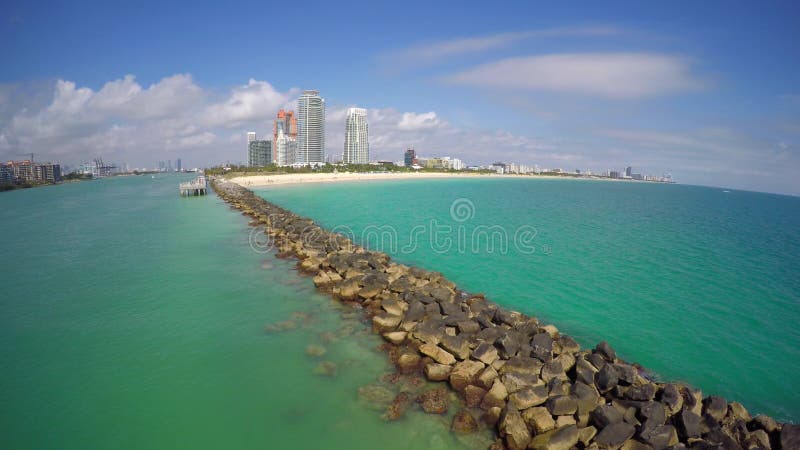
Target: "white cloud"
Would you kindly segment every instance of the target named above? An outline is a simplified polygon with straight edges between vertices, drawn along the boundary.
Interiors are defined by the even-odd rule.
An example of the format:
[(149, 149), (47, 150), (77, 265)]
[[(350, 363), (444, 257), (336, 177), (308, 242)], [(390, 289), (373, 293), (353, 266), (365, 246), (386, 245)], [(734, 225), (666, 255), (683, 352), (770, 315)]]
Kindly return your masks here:
[(568, 37), (598, 37), (615, 35), (623, 32), (619, 28), (608, 26), (589, 26), (585, 27), (569, 27), (499, 33), (490, 35), (457, 38), (453, 39), (419, 44), (408, 48), (392, 51), (379, 56), (379, 60), (385, 63), (390, 63), (396, 67), (421, 65), (441, 62), (445, 59), (455, 56), (492, 50), (508, 46), (521, 41), (537, 38)]
[(556, 54), (511, 58), (489, 63), (444, 78), (447, 83), (497, 89), (513, 89), (578, 94), (620, 99), (629, 99), (658, 96), (671, 93), (695, 90), (704, 85), (691, 74), (689, 61), (680, 57), (650, 53), (576, 53), (572, 54)]
[(435, 128), (441, 126), (442, 123), (435, 112), (432, 111), (418, 114), (411, 112), (407, 112), (403, 114), (400, 120), (397, 124), (397, 127), (402, 130), (417, 130)]

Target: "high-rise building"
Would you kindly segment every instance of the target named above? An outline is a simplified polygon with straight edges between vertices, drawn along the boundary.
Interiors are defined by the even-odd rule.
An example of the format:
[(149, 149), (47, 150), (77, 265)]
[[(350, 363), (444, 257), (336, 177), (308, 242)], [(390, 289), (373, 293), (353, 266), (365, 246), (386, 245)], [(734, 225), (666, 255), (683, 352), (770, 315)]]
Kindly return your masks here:
[(347, 111), (343, 159), (343, 162), (347, 164), (365, 164), (369, 163), (369, 146), (368, 127), (366, 113), (366, 109), (360, 108), (349, 108)]
[(320, 164), (324, 162), (325, 134), (325, 105), (324, 100), (319, 96), (319, 92), (314, 90), (305, 90), (297, 102), (298, 115), (297, 124), (298, 128), (297, 133), (297, 145), (296, 162), (302, 164)]
[(404, 154), (404, 164), (406, 167), (410, 167), (415, 163), (416, 157), (415, 149), (413, 147), (409, 147)]
[(273, 158), (272, 155), (272, 142), (268, 140), (257, 140), (250, 141), (248, 145), (248, 165), (251, 167), (263, 167), (272, 163)]
[(279, 129), (274, 142), (274, 154), (273, 156), (275, 164), (279, 166), (286, 166), (294, 164), (297, 160), (297, 140), (293, 137), (289, 136), (283, 132), (283, 129)]
[(287, 111), (280, 109), (273, 124), (273, 141), (277, 139), (279, 129), (283, 130), (284, 134), (292, 138), (297, 138), (297, 119), (293, 111)]
[[(182, 163), (181, 158), (178, 158), (177, 160), (176, 167), (178, 172), (181, 172), (182, 170)], [(127, 163), (126, 165), (126, 173), (127, 171)]]
[(631, 177), (632, 175), (632, 168), (631, 166), (627, 166), (625, 170), (625, 176), (627, 177)]

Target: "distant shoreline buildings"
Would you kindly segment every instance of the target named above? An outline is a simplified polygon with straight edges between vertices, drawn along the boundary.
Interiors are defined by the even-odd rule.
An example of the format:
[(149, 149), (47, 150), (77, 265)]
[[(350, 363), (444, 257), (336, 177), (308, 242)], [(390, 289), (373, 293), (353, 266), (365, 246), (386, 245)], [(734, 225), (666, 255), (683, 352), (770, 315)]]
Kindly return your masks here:
[(367, 111), (363, 108), (349, 108), (347, 111), (345, 133), (344, 151), (342, 161), (346, 164), (369, 164), (369, 137), (367, 119)]

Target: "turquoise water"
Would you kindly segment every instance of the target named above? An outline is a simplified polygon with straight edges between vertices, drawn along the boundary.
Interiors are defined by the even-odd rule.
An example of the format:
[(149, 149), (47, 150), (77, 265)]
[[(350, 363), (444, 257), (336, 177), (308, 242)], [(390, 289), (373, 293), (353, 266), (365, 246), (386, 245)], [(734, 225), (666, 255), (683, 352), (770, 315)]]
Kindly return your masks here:
[[(0, 235), (4, 239), (0, 267), (0, 449), (279, 448), (456, 448), (477, 442), (485, 448), (485, 434), (464, 442), (447, 432), (447, 417), (432, 420), (421, 413), (410, 413), (400, 422), (388, 423), (358, 395), (360, 386), (376, 383), (388, 368), (385, 355), (376, 349), (380, 342), (355, 315), (315, 291), (310, 279), (297, 275), (292, 261), (278, 260), (270, 253), (258, 253), (249, 248), (247, 220), (213, 195), (201, 198), (179, 198), (176, 186), (188, 176), (118, 178), (3, 193), (0, 197)], [(322, 359), (334, 362), (337, 374), (331, 378), (313, 373)], [(269, 334), (264, 331), (266, 325), (291, 319), (297, 328)], [(319, 358), (306, 355), (307, 345), (320, 345), (328, 352)]]
[[(422, 180), (273, 187), (257, 191), (263, 197), (353, 236), (372, 247), (392, 253), (401, 261), (440, 271), (467, 290), (486, 293), (493, 301), (545, 319), (588, 346), (606, 338), (624, 358), (642, 364), (663, 379), (684, 381), (703, 389), (705, 394), (718, 394), (743, 403), (749, 410), (800, 423), (800, 392), (795, 388), (800, 362), (800, 198), (690, 186), (555, 179), (496, 179)], [(492, 252), (483, 238), (473, 250), (470, 237), (492, 225), (495, 233)], [(526, 230), (528, 238), (515, 247), (514, 232), (519, 229)], [(508, 236), (509, 248), (502, 252), (502, 232)]]

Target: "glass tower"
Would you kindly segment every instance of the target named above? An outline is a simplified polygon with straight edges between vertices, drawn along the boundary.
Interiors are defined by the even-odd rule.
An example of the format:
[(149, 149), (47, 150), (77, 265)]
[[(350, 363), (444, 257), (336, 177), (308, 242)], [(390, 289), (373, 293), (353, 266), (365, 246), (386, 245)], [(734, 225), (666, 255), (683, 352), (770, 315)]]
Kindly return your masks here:
[(297, 125), (298, 129), (297, 138), (297, 148), (295, 162), (302, 164), (324, 164), (325, 133), (325, 104), (318, 91), (310, 90), (306, 90), (298, 100), (297, 107), (298, 116)]
[(345, 136), (343, 162), (349, 164), (367, 164), (369, 161), (369, 145), (367, 115), (366, 109), (360, 108), (349, 108), (347, 112)]

